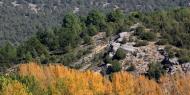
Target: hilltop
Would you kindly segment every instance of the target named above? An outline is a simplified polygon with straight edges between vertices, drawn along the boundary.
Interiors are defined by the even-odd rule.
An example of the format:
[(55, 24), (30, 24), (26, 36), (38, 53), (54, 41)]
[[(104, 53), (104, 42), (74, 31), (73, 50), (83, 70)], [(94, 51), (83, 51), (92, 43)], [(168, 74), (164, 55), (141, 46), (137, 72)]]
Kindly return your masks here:
[(60, 26), (63, 18), (66, 13), (71, 12), (84, 16), (85, 15), (91, 10), (95, 9), (100, 10), (106, 13), (111, 11), (115, 9), (119, 9), (123, 10), (126, 14), (132, 11), (140, 11), (147, 12), (157, 10), (179, 7), (188, 6), (189, 4), (188, 0), (134, 0), (68, 0), (15, 0), (0, 0), (0, 35), (1, 33), (0, 39), (1, 47), (4, 42), (9, 41), (15, 44), (18, 44), (26, 40), (33, 35), (38, 31), (41, 29)]

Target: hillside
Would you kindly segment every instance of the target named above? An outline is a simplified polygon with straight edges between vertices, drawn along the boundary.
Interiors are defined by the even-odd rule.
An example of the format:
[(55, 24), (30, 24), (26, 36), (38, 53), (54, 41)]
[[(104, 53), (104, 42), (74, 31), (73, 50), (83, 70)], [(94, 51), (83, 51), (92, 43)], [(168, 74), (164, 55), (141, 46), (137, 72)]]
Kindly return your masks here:
[[(134, 11), (130, 12), (122, 9), (116, 9), (109, 12), (101, 9), (88, 11), (80, 15), (80, 8), (76, 8), (75, 12), (68, 12), (60, 16), (61, 20), (56, 17), (53, 21), (49, 17), (54, 16), (50, 10), (51, 9), (44, 5), (43, 4), (51, 2), (36, 1), (20, 1), (18, 2), (11, 2), (12, 6), (5, 6), (8, 8), (13, 7), (31, 11), (32, 16), (32, 20), (28, 20), (30, 14), (25, 15), (25, 13), (21, 14), (25, 16), (24, 21), (28, 21), (31, 25), (34, 20), (36, 30), (39, 29), (39, 31), (35, 33), (33, 25), (29, 26), (33, 32), (30, 34), (26, 33), (25, 38), (32, 36), (23, 42), (17, 45), (7, 42), (0, 48), (0, 95), (189, 95), (190, 84), (189, 86), (190, 77), (190, 8), (186, 7), (180, 8), (170, 8), (149, 12), (142, 10), (143, 12)], [(68, 4), (73, 4), (74, 1), (67, 1)], [(19, 34), (19, 38), (23, 40), (22, 34)], [(48, 23), (38, 24), (44, 21), (48, 21)], [(14, 18), (14, 16), (9, 17), (3, 17), (6, 18)], [(77, 4), (82, 4), (78, 0)], [(56, 10), (58, 5), (54, 5)], [(60, 8), (58, 13), (62, 13)], [(41, 20), (41, 15), (43, 15), (43, 20)], [(52, 28), (50, 24), (56, 26)], [(29, 29), (25, 25), (24, 29)], [(47, 7), (46, 13), (43, 13)], [(4, 2), (0, 4), (4, 6)], [(5, 4), (9, 4), (8, 0)], [(58, 4), (62, 4), (61, 0)], [(101, 4), (96, 4), (94, 5), (98, 6)], [(5, 20), (12, 21), (8, 19), (2, 19)], [(18, 23), (22, 21), (18, 19)], [(17, 27), (18, 29), (22, 29), (21, 27)], [(92, 8), (94, 4), (92, 1)], [(17, 23), (10, 23), (16, 25)], [(38, 15), (36, 19), (35, 15)]]
[(43, 29), (47, 27), (56, 27), (61, 24), (64, 15), (69, 12), (73, 12), (78, 14), (83, 15), (87, 14), (90, 10), (95, 9), (102, 10), (100, 11), (108, 12), (111, 10), (119, 8), (120, 9), (124, 10), (125, 13), (136, 10), (145, 12), (150, 11), (157, 9), (164, 9), (173, 7), (188, 6), (189, 2), (188, 0), (135, 0), (68, 0), (17, 0), (0, 0), (0, 45), (6, 41), (10, 41), (16, 44), (20, 42), (24, 41), (29, 37), (42, 28)]
[[(91, 69), (91, 70), (102, 73), (104, 75), (109, 75), (114, 72), (117, 72), (121, 70), (126, 71), (131, 71), (138, 74), (149, 74), (149, 77), (157, 78), (157, 82), (160, 77), (166, 72), (170, 74), (176, 73), (178, 71), (185, 73), (190, 72), (190, 49), (189, 51), (190, 45), (189, 41), (190, 37), (190, 30), (189, 26), (190, 16), (190, 8), (178, 8), (165, 11), (156, 11), (148, 13), (136, 12), (131, 12), (129, 15), (125, 16), (124, 12), (120, 10), (113, 11), (106, 14), (101, 12), (97, 10), (90, 11), (87, 16), (82, 17), (77, 15), (73, 13), (69, 13), (64, 16), (62, 21), (62, 25), (57, 28), (44, 28), (29, 39), (16, 47), (10, 43), (6, 43), (0, 50), (0, 65), (2, 68), (6, 68), (12, 65), (23, 63), (31, 62), (35, 62), (43, 64), (54, 63), (58, 63), (73, 68), (83, 71)], [(150, 66), (154, 67), (153, 68), (153, 72), (149, 70)], [(154, 77), (154, 73), (158, 74)]]
[(176, 74), (175, 76), (162, 76), (161, 81), (157, 84), (154, 80), (150, 80), (143, 76), (135, 76), (129, 73), (125, 72), (114, 73), (109, 79), (101, 76), (99, 73), (97, 73), (89, 71), (81, 72), (71, 69), (69, 69), (61, 65), (52, 65), (44, 66), (38, 65), (34, 63), (29, 63), (31, 64), (26, 64), (20, 65), (18, 71), (18, 75), (16, 76), (0, 76), (0, 94), (3, 95), (11, 95), (9, 94), (16, 95), (37, 95), (35, 94), (42, 95), (78, 95), (133, 95), (185, 95), (189, 95), (190, 94), (189, 89), (189, 75), (180, 75)]

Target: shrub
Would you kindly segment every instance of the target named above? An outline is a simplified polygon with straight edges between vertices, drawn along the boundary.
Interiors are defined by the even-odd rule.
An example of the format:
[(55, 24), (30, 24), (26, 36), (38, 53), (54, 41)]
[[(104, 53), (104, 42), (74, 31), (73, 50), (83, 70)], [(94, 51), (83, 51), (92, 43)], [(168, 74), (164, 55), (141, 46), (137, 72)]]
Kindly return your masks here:
[(112, 72), (117, 72), (121, 70), (122, 68), (121, 63), (120, 65), (119, 61), (115, 60), (111, 62), (112, 66)]
[(171, 50), (167, 52), (169, 53), (168, 54), (169, 58), (174, 58), (175, 57), (175, 53)]
[(141, 26), (140, 26), (136, 28), (134, 35), (138, 36), (142, 34), (140, 33), (144, 33), (145, 31), (145, 27)]
[(157, 42), (155, 43), (158, 45), (165, 45), (169, 42), (165, 39), (162, 39)]
[(97, 26), (91, 25), (90, 25), (87, 30), (88, 31), (88, 35), (92, 36), (96, 35), (98, 31), (96, 27)]
[(87, 36), (84, 36), (83, 41), (84, 39), (84, 43), (89, 45), (93, 43), (92, 39), (89, 35), (85, 35)]
[(130, 71), (135, 71), (136, 69), (134, 65), (132, 65), (126, 69), (128, 70), (126, 71), (132, 72)]
[(180, 64), (181, 64), (185, 63), (190, 62), (190, 57), (188, 56), (183, 56), (178, 59), (178, 60)]
[(116, 51), (115, 57), (114, 55), (114, 59), (116, 59), (121, 60), (125, 58), (126, 56), (125, 50), (124, 50), (120, 48)]
[(168, 54), (169, 58), (174, 58), (175, 56), (176, 51), (170, 46), (166, 46), (165, 48)]
[(142, 32), (139, 36), (140, 39), (144, 40), (151, 41), (155, 40), (156, 36), (156, 34), (152, 32)]
[(165, 74), (165, 70), (163, 69), (161, 64), (159, 63), (153, 63), (149, 64), (149, 70), (147, 72), (148, 77), (151, 79), (156, 79), (154, 80), (159, 81), (160, 77), (164, 74)]
[(135, 45), (135, 47), (145, 46), (149, 44), (148, 43), (147, 41), (137, 41)]

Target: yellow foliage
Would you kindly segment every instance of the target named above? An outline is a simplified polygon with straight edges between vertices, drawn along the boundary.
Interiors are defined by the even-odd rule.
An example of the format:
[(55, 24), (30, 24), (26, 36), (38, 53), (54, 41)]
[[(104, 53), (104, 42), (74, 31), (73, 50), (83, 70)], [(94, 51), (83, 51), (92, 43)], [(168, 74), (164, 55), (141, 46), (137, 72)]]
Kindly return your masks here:
[[(78, 72), (78, 71), (66, 68), (64, 66), (60, 65), (53, 65), (43, 66), (43, 67), (33, 63), (34, 64), (22, 64), (19, 69), (19, 74), (23, 76), (25, 76), (29, 75), (33, 76), (44, 85), (44, 87), (48, 85), (51, 85), (52, 93), (59, 93), (56, 91), (56, 84), (60, 84), (58, 80), (62, 80), (69, 90), (67, 91), (72, 95), (93, 95), (109, 93), (111, 93), (111, 87), (107, 87), (112, 85), (110, 83), (110, 82), (104, 78), (98, 73), (94, 73), (90, 71), (84, 72)], [(59, 94), (62, 95), (63, 93)]]
[[(181, 75), (171, 76), (163, 76), (161, 79), (160, 83), (155, 82), (154, 80), (150, 80), (143, 76), (133, 76), (132, 74), (125, 72), (121, 72), (113, 74), (111, 78), (111, 81), (106, 78), (102, 77), (99, 73), (92, 72), (90, 71), (82, 72), (64, 67), (63, 65), (51, 65), (43, 66), (33, 63), (29, 64), (24, 64), (20, 65), (19, 70), (19, 74), (22, 76), (29, 76), (27, 75), (33, 76), (42, 84), (40, 84), (45, 90), (50, 89), (52, 95), (190, 95), (190, 76)], [(11, 89), (10, 87), (7, 88)]]
[(25, 86), (24, 86), (20, 83), (17, 81), (11, 81), (7, 86), (2, 88), (2, 90), (1, 94), (4, 95), (31, 95), (29, 94), (28, 93)]
[(112, 79), (113, 91), (116, 95), (134, 95), (134, 84), (135, 86), (134, 82), (134, 78), (131, 74), (127, 73), (119, 72), (121, 73), (115, 74), (114, 74)]

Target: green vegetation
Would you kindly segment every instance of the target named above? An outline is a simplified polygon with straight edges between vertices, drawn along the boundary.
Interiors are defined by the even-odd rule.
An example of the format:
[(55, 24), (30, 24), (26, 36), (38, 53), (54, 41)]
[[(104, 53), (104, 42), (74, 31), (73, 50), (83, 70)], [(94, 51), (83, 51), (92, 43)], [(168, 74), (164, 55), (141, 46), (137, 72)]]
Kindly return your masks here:
[[(141, 22), (146, 27), (150, 29), (156, 33), (160, 33), (161, 37), (161, 39), (165, 39), (166, 40), (171, 44), (177, 47), (181, 48), (185, 48), (189, 49), (190, 44), (189, 42), (190, 38), (189, 29), (189, 24), (188, 26), (189, 21), (190, 9), (188, 8), (179, 8), (175, 9), (166, 11), (158, 11), (150, 13), (136, 13), (139, 17), (132, 16), (134, 15), (132, 13), (129, 18), (133, 20), (133, 22)], [(149, 39), (149, 35), (153, 35), (151, 34), (145, 35), (148, 36)], [(148, 37), (144, 37), (142, 38), (146, 38)]]
[(122, 69), (121, 62), (120, 64), (118, 60), (114, 60), (110, 63), (112, 64), (111, 70), (112, 68), (112, 72), (118, 72)]
[[(45, 28), (61, 26), (61, 20), (63, 19), (63, 15), (67, 14), (67, 12), (72, 12), (77, 8), (79, 8), (79, 11), (75, 11), (77, 15), (81, 15), (83, 16), (88, 14), (90, 10), (96, 9), (102, 11), (106, 13), (110, 12), (111, 10), (115, 8), (115, 5), (118, 5), (121, 9), (125, 10), (124, 13), (128, 13), (135, 10), (140, 10), (144, 12), (151, 11), (155, 9), (165, 9), (170, 7), (185, 6), (188, 4), (186, 0), (175, 1), (167, 0), (157, 1), (159, 0), (146, 0), (146, 3), (142, 2), (138, 0), (121, 0), (123, 1), (115, 0), (108, 0), (110, 1), (102, 0), (91, 0), (93, 1), (85, 0), (61, 0), (61, 2), (58, 1), (60, 0), (52, 0), (50, 1), (46, 0), (2, 0), (0, 1), (4, 3), (0, 6), (0, 21), (2, 22), (0, 25), (1, 30), (0, 32), (2, 36), (0, 37), (1, 39), (0, 43), (2, 44), (7, 41), (9, 41), (12, 43), (17, 44), (24, 41), (33, 35), (37, 32), (39, 28)], [(37, 11), (33, 10), (29, 5), (36, 6)], [(111, 18), (112, 20), (116, 20), (119, 22), (123, 20), (118, 20), (121, 16), (117, 18)], [(140, 9), (136, 7), (136, 5), (140, 5), (144, 6), (140, 8)], [(16, 1), (16, 7), (12, 2)], [(120, 15), (117, 12), (116, 15)], [(110, 3), (107, 5), (105, 4)]]
[(164, 45), (168, 44), (168, 41), (165, 39), (161, 39), (157, 42), (155, 43), (158, 45)]
[(125, 58), (126, 57), (126, 53), (125, 52), (123, 49), (119, 48), (116, 52), (115, 57), (114, 55), (114, 59), (121, 60)]
[[(1, 63), (16, 63), (32, 61), (36, 61), (40, 63), (47, 63), (51, 62), (58, 63), (63, 63), (67, 65), (78, 60), (84, 55), (90, 52), (90, 48), (87, 47), (79, 48), (80, 46), (93, 45), (93, 41), (92, 36), (96, 35), (99, 32), (106, 32), (107, 37), (119, 33), (119, 32), (129, 30), (129, 27), (138, 22), (143, 24), (136, 29), (134, 34), (140, 39), (135, 46), (144, 46), (148, 44), (148, 41), (153, 41), (158, 38), (156, 34), (160, 34), (159, 39), (160, 39), (156, 44), (167, 44), (172, 45), (179, 48), (179, 50), (183, 50), (187, 53), (176, 52), (178, 51), (169, 50), (169, 57), (179, 57), (179, 61), (184, 62), (189, 61), (190, 55), (189, 51), (190, 47), (190, 41), (189, 43), (190, 33), (189, 26), (188, 22), (190, 21), (190, 8), (179, 8), (175, 9), (166, 11), (159, 11), (148, 13), (133, 12), (126, 16), (124, 14), (121, 10), (116, 10), (109, 13), (105, 14), (100, 11), (94, 10), (90, 11), (87, 16), (79, 16), (73, 13), (69, 13), (63, 16), (62, 25), (54, 28), (47, 28), (49, 29), (39, 28), (37, 33), (26, 41), (15, 47), (11, 44), (5, 44), (0, 50), (0, 55)], [(114, 58), (118, 60), (125, 58), (125, 54), (124, 54), (123, 50), (119, 49), (116, 53)], [(126, 43), (125, 38), (121, 43)], [(150, 29), (151, 31), (146, 30)]]
[(182, 57), (181, 57), (178, 59), (179, 63), (183, 64), (184, 63), (190, 62), (190, 57), (188, 56), (184, 56)]
[(141, 26), (140, 27), (136, 27), (138, 28), (136, 29), (134, 34), (140, 38), (142, 40), (152, 41), (156, 39), (156, 34), (152, 32), (149, 32), (145, 31), (145, 27)]
[(137, 41), (135, 45), (135, 47), (139, 47), (148, 45), (148, 41)]
[(152, 63), (150, 64), (149, 65), (149, 70), (147, 72), (148, 77), (151, 79), (155, 79), (157, 82), (164, 73), (165, 75), (165, 71), (160, 63)]
[[(107, 14), (107, 15), (101, 12), (96, 10), (91, 10), (87, 16), (77, 16), (77, 15), (73, 13), (69, 13), (64, 16), (62, 21), (62, 25), (59, 27), (43, 29), (44, 28), (40, 28), (36, 35), (30, 38), (26, 41), (22, 43), (17, 47), (14, 47), (9, 43), (2, 47), (0, 51), (1, 56), (0, 57), (2, 62), (0, 63), (16, 63), (25, 62), (36, 61), (39, 63), (46, 64), (50, 62), (55, 63), (63, 63), (64, 65), (68, 65), (73, 62), (77, 61), (79, 59), (84, 55), (88, 53), (90, 53), (91, 48), (89, 46), (93, 46), (94, 40), (93, 42), (92, 36), (96, 35), (99, 32), (106, 32), (107, 36), (108, 37), (116, 33), (121, 30), (124, 24), (125, 16), (123, 12), (119, 10), (116, 10)], [(117, 54), (117, 59), (122, 59), (124, 55), (122, 51), (119, 50)], [(79, 48), (79, 46), (83, 46), (81, 45), (85, 46), (82, 48)]]

